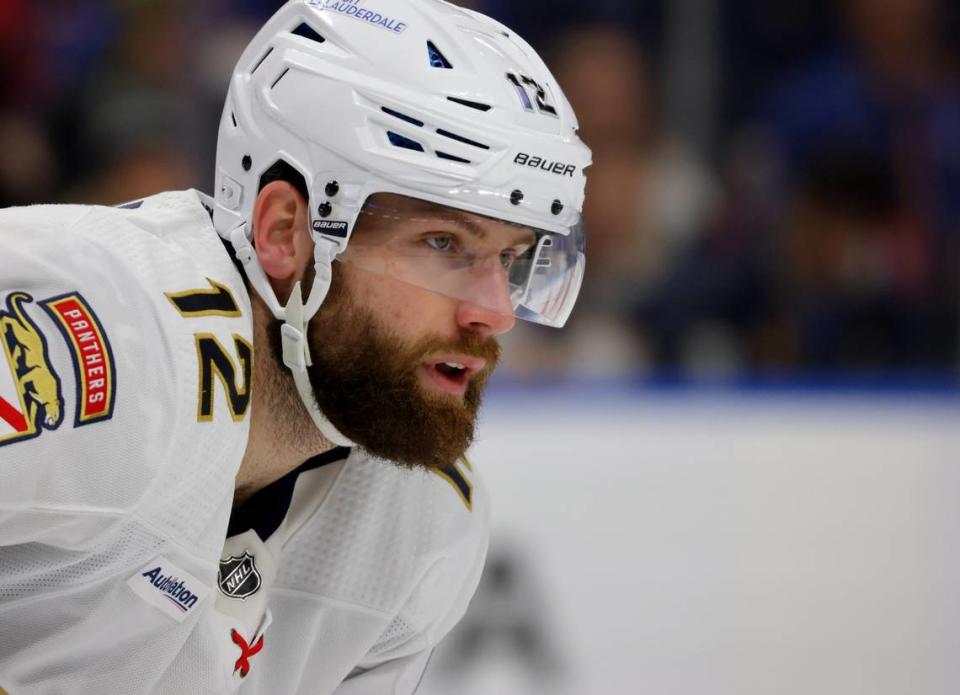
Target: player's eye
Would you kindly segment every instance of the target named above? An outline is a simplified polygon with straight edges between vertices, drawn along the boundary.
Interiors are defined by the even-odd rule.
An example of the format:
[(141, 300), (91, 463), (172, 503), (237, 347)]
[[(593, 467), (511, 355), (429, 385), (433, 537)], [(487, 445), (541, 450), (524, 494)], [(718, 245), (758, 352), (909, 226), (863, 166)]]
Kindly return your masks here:
[(513, 250), (505, 250), (500, 253), (500, 262), (502, 266), (505, 270), (510, 270), (516, 260), (517, 256)]
[(427, 245), (436, 250), (442, 252), (449, 252), (454, 250), (455, 242), (453, 236), (449, 235), (435, 235), (427, 237), (424, 241)]

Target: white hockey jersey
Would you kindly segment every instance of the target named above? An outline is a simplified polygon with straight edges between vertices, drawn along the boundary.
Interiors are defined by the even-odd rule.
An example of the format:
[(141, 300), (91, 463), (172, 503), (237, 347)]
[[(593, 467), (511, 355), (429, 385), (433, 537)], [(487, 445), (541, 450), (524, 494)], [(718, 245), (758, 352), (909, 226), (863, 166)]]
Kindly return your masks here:
[(201, 193), (164, 193), (121, 208), (41, 206), (0, 211), (0, 686), (13, 695), (68, 693), (107, 695), (233, 693), (376, 695), (414, 692), (432, 648), (463, 614), (479, 578), (487, 543), (488, 507), (485, 492), (465, 459), (438, 473), (410, 471), (344, 448), (316, 457), (232, 511), (234, 481), (248, 438), (253, 353), (250, 302), (240, 275), (212, 226)]

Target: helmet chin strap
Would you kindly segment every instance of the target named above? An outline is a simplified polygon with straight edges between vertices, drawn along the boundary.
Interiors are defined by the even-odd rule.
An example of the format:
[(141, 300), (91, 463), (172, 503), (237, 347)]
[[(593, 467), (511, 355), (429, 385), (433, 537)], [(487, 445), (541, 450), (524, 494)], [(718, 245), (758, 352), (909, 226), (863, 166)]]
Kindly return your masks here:
[(316, 276), (305, 306), (300, 283), (294, 285), (286, 306), (281, 306), (259, 262), (242, 224), (231, 231), (230, 240), (249, 280), (276, 318), (285, 322), (281, 328), (281, 335), (283, 362), (292, 374), (300, 398), (319, 431), (334, 445), (350, 447), (356, 445), (338, 430), (322, 412), (314, 397), (307, 369), (312, 364), (307, 337), (307, 326), (309, 321), (317, 312), (328, 294), (332, 278), (332, 264), (339, 247), (335, 242), (320, 236), (315, 236), (314, 265)]

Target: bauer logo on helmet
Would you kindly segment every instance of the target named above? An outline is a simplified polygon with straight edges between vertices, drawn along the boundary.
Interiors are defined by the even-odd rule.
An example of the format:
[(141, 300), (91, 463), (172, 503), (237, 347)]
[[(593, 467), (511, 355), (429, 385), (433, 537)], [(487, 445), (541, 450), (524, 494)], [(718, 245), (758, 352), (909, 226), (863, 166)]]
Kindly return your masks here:
[(540, 169), (547, 172), (562, 176), (573, 177), (577, 169), (575, 165), (554, 161), (520, 152), (515, 156), (514, 161), (518, 165), (531, 167)]

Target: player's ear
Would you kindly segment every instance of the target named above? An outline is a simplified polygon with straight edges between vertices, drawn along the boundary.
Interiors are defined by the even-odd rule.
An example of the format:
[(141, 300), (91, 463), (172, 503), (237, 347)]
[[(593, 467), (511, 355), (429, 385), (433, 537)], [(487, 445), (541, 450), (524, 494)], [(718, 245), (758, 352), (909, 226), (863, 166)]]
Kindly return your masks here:
[(265, 186), (259, 193), (255, 202), (252, 218), (254, 245), (260, 264), (273, 285), (279, 296), (283, 296), (296, 280), (300, 278), (312, 256), (312, 241), (307, 230), (308, 219), (307, 202), (293, 185), (285, 181), (273, 181)]

